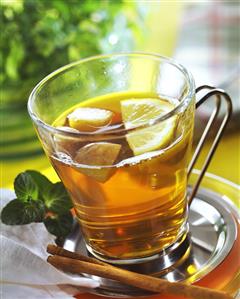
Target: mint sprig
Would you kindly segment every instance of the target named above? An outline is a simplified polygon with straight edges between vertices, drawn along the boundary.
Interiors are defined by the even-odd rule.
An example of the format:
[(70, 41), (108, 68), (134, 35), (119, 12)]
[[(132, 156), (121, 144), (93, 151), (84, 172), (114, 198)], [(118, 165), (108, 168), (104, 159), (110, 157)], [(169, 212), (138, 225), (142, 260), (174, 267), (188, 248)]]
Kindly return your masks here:
[(1, 215), (1, 219), (4, 224), (11, 225), (22, 225), (37, 222), (43, 222), (47, 230), (58, 238), (65, 237), (72, 231), (73, 219), (70, 209), (73, 207), (69, 196), (65, 188), (61, 182), (55, 183), (50, 182), (45, 176), (38, 172), (33, 170), (28, 170), (21, 173), (15, 178), (14, 185), (15, 193), (17, 198), (9, 202), (2, 210)]

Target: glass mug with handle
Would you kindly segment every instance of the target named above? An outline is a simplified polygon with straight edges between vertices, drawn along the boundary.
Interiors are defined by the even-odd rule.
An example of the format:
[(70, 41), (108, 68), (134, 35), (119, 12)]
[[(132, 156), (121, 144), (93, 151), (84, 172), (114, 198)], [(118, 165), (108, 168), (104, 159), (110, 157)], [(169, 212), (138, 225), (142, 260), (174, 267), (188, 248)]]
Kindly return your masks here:
[[(188, 171), (190, 161), (193, 135), (195, 108), (196, 104), (194, 79), (185, 68), (170, 59), (153, 54), (129, 53), (97, 56), (81, 60), (63, 67), (49, 75), (39, 83), (31, 93), (28, 104), (29, 113), (33, 121), (46, 154), (70, 195), (81, 227), (88, 251), (95, 256), (106, 261), (120, 263), (134, 263), (155, 256), (173, 246), (177, 246), (186, 238), (188, 231), (188, 210), (187, 187)], [(209, 96), (217, 92), (206, 86), (209, 90)], [(205, 169), (211, 157), (207, 158)], [(217, 95), (218, 101), (221, 95)], [(219, 140), (219, 135), (215, 147)]]

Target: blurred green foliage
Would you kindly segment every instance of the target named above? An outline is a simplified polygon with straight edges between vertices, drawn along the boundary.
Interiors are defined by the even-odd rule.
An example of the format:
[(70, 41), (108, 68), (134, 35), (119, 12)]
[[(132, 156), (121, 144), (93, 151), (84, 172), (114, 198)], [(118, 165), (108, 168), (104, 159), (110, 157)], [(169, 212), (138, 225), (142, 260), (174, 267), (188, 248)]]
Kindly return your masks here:
[(25, 103), (28, 95), (30, 91), (36, 83), (46, 75), (61, 66), (84, 57), (94, 55), (103, 52), (108, 53), (110, 52), (131, 50), (134, 45), (134, 39), (139, 38), (143, 25), (144, 13), (135, 2), (115, 0), (22, 0), (0, 0), (0, 25), (1, 29), (0, 46), (1, 50), (0, 55), (0, 87), (4, 93), (0, 100), (2, 104), (21, 102)]

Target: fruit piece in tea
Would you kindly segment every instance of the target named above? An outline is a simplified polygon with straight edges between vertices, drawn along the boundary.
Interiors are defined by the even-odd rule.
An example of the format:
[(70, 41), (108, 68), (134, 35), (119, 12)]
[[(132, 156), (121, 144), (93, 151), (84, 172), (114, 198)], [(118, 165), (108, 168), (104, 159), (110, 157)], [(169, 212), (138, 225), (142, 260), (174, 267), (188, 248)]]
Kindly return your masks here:
[(121, 145), (112, 143), (104, 142), (100, 142), (96, 143), (92, 143), (85, 146), (78, 150), (77, 154), (74, 158), (74, 161), (80, 164), (77, 168), (80, 172), (100, 182), (104, 182), (108, 180), (112, 176), (114, 172), (114, 168), (111, 167), (117, 159), (121, 149)]
[(110, 124), (113, 117), (113, 112), (108, 110), (96, 108), (92, 108), (82, 107), (76, 109), (67, 116), (67, 120), (69, 124), (69, 126), (80, 131), (88, 132), (92, 132), (94, 131)]
[[(164, 100), (158, 99), (147, 98), (145, 99), (133, 99), (125, 100), (121, 101), (121, 105), (122, 117), (125, 128), (129, 129), (138, 126), (144, 125), (148, 125), (147, 127), (130, 132), (126, 136), (128, 143), (135, 155), (139, 155), (159, 149), (163, 148), (170, 143), (173, 138), (173, 135), (175, 130), (177, 118), (175, 116), (168, 119), (160, 122), (154, 125), (154, 121), (155, 121), (164, 114), (168, 113), (170, 111), (174, 108), (173, 104)], [(150, 122), (153, 124), (149, 126)]]
[[(80, 148), (81, 144), (78, 139), (70, 136), (62, 135), (55, 133), (53, 138), (55, 146), (55, 150), (58, 152), (62, 152), (67, 154), (73, 157), (78, 149)], [(64, 131), (72, 133), (80, 133), (79, 131), (73, 128), (66, 126), (59, 126), (55, 128), (62, 130), (63, 131)]]
[(174, 105), (172, 103), (159, 99), (150, 98), (146, 98), (140, 99), (135, 98), (131, 99), (123, 100), (120, 102), (121, 106), (121, 112), (124, 125), (126, 129), (128, 129), (147, 124), (151, 121), (158, 119), (161, 115), (165, 114), (173, 109)]

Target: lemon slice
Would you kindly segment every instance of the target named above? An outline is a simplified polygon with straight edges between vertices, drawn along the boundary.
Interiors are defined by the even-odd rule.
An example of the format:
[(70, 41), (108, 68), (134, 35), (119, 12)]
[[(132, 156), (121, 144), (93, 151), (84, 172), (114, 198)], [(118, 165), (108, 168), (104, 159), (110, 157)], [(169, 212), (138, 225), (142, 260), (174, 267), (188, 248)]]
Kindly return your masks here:
[(80, 131), (84, 131), (91, 132), (104, 126), (108, 125), (111, 121), (113, 116), (113, 112), (108, 110), (96, 108), (89, 108), (81, 107), (83, 108), (78, 108), (76, 109), (71, 113), (67, 116), (69, 126)]
[(111, 167), (103, 167), (106, 166), (112, 166), (116, 160), (120, 152), (121, 145), (112, 143), (104, 142), (99, 142), (97, 143), (92, 143), (85, 146), (79, 149), (74, 159), (77, 163), (86, 165), (87, 166), (82, 168), (80, 164), (77, 168), (80, 172), (100, 182), (105, 182), (114, 174), (115, 168)]
[(125, 100), (121, 101), (121, 107), (122, 117), (124, 124), (125, 128), (128, 129), (143, 125), (147, 123), (151, 120), (153, 120), (166, 113), (173, 109), (174, 105), (170, 103), (160, 99), (148, 98), (143, 98), (141, 99), (133, 99)]
[[(130, 147), (133, 151), (135, 155), (139, 155), (148, 152), (163, 148), (166, 145), (171, 141), (176, 125), (176, 115), (155, 125), (150, 126), (146, 128), (141, 129), (137, 129), (131, 132), (126, 135), (127, 140)], [(132, 99), (121, 101), (122, 116), (124, 124), (127, 129), (146, 124), (164, 114), (170, 111), (174, 108), (174, 105), (170, 103), (160, 99), (153, 99)]]

